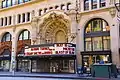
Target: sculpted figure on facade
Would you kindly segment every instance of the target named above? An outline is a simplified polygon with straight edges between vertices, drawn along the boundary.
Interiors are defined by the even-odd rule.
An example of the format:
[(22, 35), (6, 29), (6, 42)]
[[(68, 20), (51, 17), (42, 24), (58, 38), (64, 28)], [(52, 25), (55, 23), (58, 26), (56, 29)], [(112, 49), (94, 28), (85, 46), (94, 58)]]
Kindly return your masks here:
[(114, 18), (116, 14), (116, 9), (115, 8), (111, 8), (110, 7), (109, 12), (112, 18)]

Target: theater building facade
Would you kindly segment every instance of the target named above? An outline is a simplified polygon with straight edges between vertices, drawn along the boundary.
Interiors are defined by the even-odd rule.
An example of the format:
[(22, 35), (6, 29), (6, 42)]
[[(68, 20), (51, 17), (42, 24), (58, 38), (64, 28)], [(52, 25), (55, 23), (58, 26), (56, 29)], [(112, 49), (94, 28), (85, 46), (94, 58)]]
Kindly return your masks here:
[[(114, 0), (77, 0), (79, 1), (71, 0), (64, 0), (66, 1), (60, 0), (1, 0), (0, 17), (0, 71), (12, 71), (14, 68), (16, 71), (25, 72), (35, 72), (58, 73), (76, 73), (77, 69), (78, 66), (81, 65), (85, 66), (89, 70), (91, 64), (98, 63), (102, 60), (106, 63), (113, 63), (117, 65), (118, 68), (120, 65), (119, 42), (120, 41), (119, 36), (119, 29), (117, 19), (117, 12), (115, 9), (114, 4)], [(76, 3), (77, 1), (77, 5), (78, 9), (76, 13)]]

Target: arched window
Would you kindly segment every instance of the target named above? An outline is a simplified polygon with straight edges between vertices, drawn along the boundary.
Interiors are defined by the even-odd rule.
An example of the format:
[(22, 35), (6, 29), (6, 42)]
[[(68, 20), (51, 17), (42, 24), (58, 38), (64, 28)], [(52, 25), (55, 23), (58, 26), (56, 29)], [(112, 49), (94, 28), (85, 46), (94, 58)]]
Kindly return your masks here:
[(45, 13), (49, 10), (47, 8), (44, 8), (44, 13)]
[(84, 10), (89, 10), (89, 0), (84, 0)]
[(2, 8), (5, 8), (6, 6), (6, 0), (3, 0), (2, 3)]
[(54, 8), (53, 7), (49, 7), (50, 10)]
[(94, 19), (93, 19), (87, 23), (84, 34), (85, 36), (84, 40), (85, 42), (85, 51), (97, 51), (110, 50), (110, 28), (108, 24), (105, 20), (98, 18)]
[(39, 16), (41, 16), (43, 11), (42, 10), (41, 8), (39, 11)]
[(15, 5), (16, 4), (16, 0), (12, 0), (12, 5)]
[(58, 9), (60, 7), (57, 5), (56, 4), (55, 9)]
[(106, 0), (100, 0), (100, 7), (105, 7), (106, 5)]
[(67, 3), (67, 10), (70, 10), (71, 4), (72, 3)]
[(92, 9), (96, 9), (97, 7), (98, 0), (93, 0), (91, 1), (92, 5)]
[(18, 0), (18, 4), (19, 4), (23, 3), (23, 0)]
[(27, 30), (25, 30), (21, 32), (19, 36), (18, 40), (26, 40), (30, 39), (30, 32)]
[(7, 6), (6, 4), (7, 7), (12, 6), (12, 1), (11, 0), (7, 0)]
[(2, 42), (11, 41), (12, 38), (10, 37), (12, 37), (10, 33), (8, 32), (4, 34), (2, 40)]
[(61, 10), (65, 10), (65, 5), (63, 3), (61, 6)]

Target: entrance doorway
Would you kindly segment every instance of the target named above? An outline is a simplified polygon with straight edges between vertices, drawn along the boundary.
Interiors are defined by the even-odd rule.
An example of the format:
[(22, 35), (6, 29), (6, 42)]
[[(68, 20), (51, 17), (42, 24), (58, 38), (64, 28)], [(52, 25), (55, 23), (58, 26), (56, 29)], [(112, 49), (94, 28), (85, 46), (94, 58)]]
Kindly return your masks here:
[(61, 73), (61, 72), (66, 73), (70, 73), (68, 72), (74, 73), (75, 65), (75, 61), (73, 60), (52, 60), (50, 63), (50, 72), (54, 72)]
[(24, 72), (28, 72), (29, 70), (30, 64), (29, 60), (25, 59), (21, 59), (23, 60), (18, 60), (18, 71)]
[(75, 61), (74, 59), (69, 59), (71, 60), (67, 59), (58, 59), (60, 58), (56, 59), (48, 58), (50, 59), (40, 59), (32, 60), (32, 65), (31, 63), (32, 68), (31, 66), (32, 70), (31, 68), (32, 71), (30, 72), (36, 72), (51, 73), (75, 73), (75, 64), (76, 66)]
[(3, 71), (9, 71), (10, 65), (10, 60), (1, 60), (0, 63), (0, 70)]

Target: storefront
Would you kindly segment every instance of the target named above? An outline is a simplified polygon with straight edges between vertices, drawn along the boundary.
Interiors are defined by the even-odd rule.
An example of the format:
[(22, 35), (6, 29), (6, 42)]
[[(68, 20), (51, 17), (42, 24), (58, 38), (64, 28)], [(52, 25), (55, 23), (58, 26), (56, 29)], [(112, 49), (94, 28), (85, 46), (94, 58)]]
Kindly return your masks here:
[(109, 51), (99, 51), (89, 52), (91, 51), (87, 52), (81, 52), (82, 56), (82, 60), (83, 66), (87, 68), (89, 70), (91, 65), (95, 63), (100, 63), (102, 61), (105, 63), (111, 63), (112, 62), (111, 55), (111, 51), (107, 50)]
[(29, 72), (40, 72), (55, 73), (75, 73), (76, 67), (75, 69), (76, 62), (75, 47), (75, 45), (70, 43), (57, 43), (53, 44), (49, 44), (35, 45), (27, 46), (25, 49), (25, 58), (27, 59), (26, 62), (26, 66), (29, 66), (25, 69), (28, 69)]
[(90, 68), (91, 64), (98, 63), (110, 63), (112, 62), (111, 53), (111, 42), (110, 31), (110, 27), (106, 20), (105, 20), (101, 18), (94, 18), (89, 21), (88, 22), (85, 27), (84, 32), (84, 50), (85, 51), (81, 52), (82, 58), (82, 62), (83, 66), (87, 68), (88, 71), (90, 71)]
[(17, 66), (16, 71), (21, 72), (29, 72), (29, 67), (30, 65), (29, 64), (30, 60), (29, 59), (25, 57), (24, 50), (26, 49), (22, 48), (20, 52), (17, 54), (17, 59), (16, 57), (17, 61)]
[(6, 48), (0, 56), (0, 71), (9, 71), (10, 67), (10, 62), (11, 58), (10, 51), (7, 49)]

